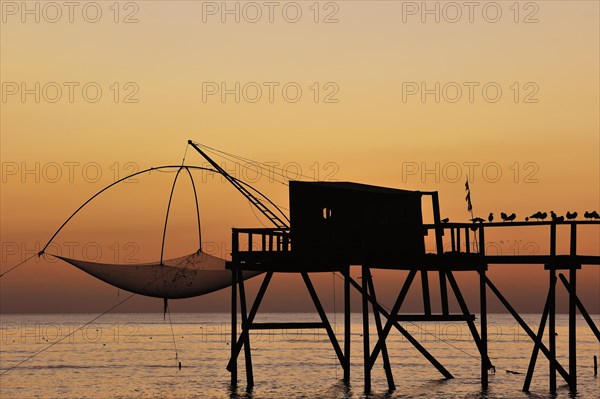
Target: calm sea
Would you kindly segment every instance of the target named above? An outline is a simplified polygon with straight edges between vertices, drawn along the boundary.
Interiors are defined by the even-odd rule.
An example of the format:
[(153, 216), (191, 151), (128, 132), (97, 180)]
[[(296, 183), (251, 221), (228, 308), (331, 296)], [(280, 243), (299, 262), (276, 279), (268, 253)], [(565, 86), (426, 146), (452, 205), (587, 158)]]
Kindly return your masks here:
[[(1, 319), (0, 386), (0, 398), (316, 398), (363, 398), (362, 347), (360, 314), (353, 314), (351, 384), (347, 387), (341, 383), (342, 372), (325, 332), (320, 330), (258, 331), (252, 335), (255, 388), (246, 393), (243, 354), (240, 358), (240, 384), (236, 392), (230, 389), (230, 376), (226, 369), (230, 345), (229, 314), (172, 314), (172, 327), (162, 314), (110, 314), (83, 328), (96, 315), (2, 315)], [(540, 355), (530, 395), (521, 391), (533, 344), (509, 315), (494, 314), (489, 316), (490, 354), (497, 373), (490, 375), (490, 391), (482, 392), (479, 385), (479, 355), (464, 323), (405, 323), (405, 327), (457, 378), (447, 381), (394, 329), (388, 343), (397, 390), (388, 394), (380, 357), (373, 371), (373, 398), (550, 398), (547, 386), (548, 362)], [(600, 379), (593, 374), (593, 355), (600, 355), (600, 345), (582, 318), (578, 323), (578, 398), (600, 398)], [(557, 341), (561, 363), (567, 368), (567, 318), (560, 314), (557, 318)], [(266, 314), (256, 321), (317, 321), (315, 314)], [(558, 399), (572, 397), (559, 375)], [(341, 341), (343, 323), (342, 314), (331, 315)], [(539, 323), (539, 315), (526, 315), (525, 319), (533, 327)], [(38, 355), (7, 372), (11, 367), (42, 350)], [(61, 337), (74, 331), (72, 335), (57, 344)], [(597, 324), (600, 317), (593, 316)]]

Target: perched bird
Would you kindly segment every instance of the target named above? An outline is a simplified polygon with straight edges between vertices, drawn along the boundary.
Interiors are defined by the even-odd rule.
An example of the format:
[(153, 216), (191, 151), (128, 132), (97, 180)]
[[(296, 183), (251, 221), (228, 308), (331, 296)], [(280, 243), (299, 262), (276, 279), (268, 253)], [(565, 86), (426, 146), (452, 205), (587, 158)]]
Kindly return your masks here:
[(449, 222), (449, 218), (445, 218), (441, 220), (441, 223), (448, 223)]
[(484, 222), (484, 219), (483, 219), (479, 217), (476, 217), (471, 219), (471, 221), (474, 223), (480, 223)]
[(512, 221), (516, 219), (516, 214), (514, 213), (507, 215), (506, 213), (502, 212), (501, 215), (502, 220), (506, 222), (507, 221)]
[(488, 217), (488, 221), (491, 222), (494, 220), (494, 214), (492, 213), (490, 213)]
[(556, 213), (553, 211), (550, 212), (550, 213), (552, 221), (557, 221), (558, 217)]
[(570, 213), (572, 212), (567, 211), (566, 216), (567, 219), (572, 220), (570, 219), (575, 219), (578, 215), (578, 213), (576, 212)]
[(593, 212), (586, 211), (584, 214), (585, 218), (588, 219), (600, 219), (600, 216), (597, 211), (591, 211)]
[(543, 212), (539, 211), (530, 216), (530, 218), (535, 219), (542, 219)]
[(558, 216), (556, 219), (557, 222), (563, 222), (565, 219), (565, 217), (563, 216)]
[(545, 220), (547, 218), (547, 214), (548, 213), (544, 212), (540, 215), (540, 219)]
[(529, 217), (525, 217), (525, 220), (526, 222), (529, 221)]

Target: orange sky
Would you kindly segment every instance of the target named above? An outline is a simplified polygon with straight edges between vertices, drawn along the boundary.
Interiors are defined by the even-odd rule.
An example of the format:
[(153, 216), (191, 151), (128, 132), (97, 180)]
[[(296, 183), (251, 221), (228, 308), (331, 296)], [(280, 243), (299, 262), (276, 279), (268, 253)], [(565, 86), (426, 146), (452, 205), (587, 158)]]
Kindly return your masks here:
[[(16, 2), (3, 2), (0, 42), (2, 188), (0, 198), (3, 272), (44, 243), (72, 211), (100, 188), (133, 171), (156, 165), (180, 163), (187, 138), (262, 162), (276, 162), (291, 174), (300, 167), (304, 175), (410, 189), (440, 191), (443, 216), (456, 221), (468, 220), (464, 199), (464, 179), (470, 174), (475, 214), (516, 212), (519, 219), (538, 210), (583, 211), (600, 208), (599, 3), (583, 1), (522, 2), (516, 10), (512, 2), (500, 2), (499, 18), (485, 1), (470, 14), (464, 6), (456, 24), (454, 10), (439, 3), (439, 22), (420, 8), (421, 2), (320, 2), (317, 13), (312, 2), (297, 2), (302, 13), (297, 22), (291, 3), (278, 3), (270, 23), (267, 7), (260, 10), (262, 18), (252, 23), (256, 11), (239, 2), (239, 23), (233, 14), (222, 14), (220, 3), (145, 1), (120, 4), (117, 16), (111, 2), (100, 2), (101, 14), (97, 23), (93, 8), (75, 8), (70, 22), (69, 9), (61, 8), (61, 17), (39, 2), (39, 23)], [(172, 174), (153, 174), (105, 195), (58, 236), (57, 249), (92, 259), (99, 248), (102, 261), (155, 260)], [(1, 279), (1, 312), (44, 312), (101, 311), (116, 302), (116, 290), (67, 265), (40, 261), (29, 264)], [(204, 240), (214, 253), (229, 253), (231, 227), (261, 227), (245, 201), (220, 179), (204, 175), (199, 187)], [(492, 276), (519, 308), (533, 312), (541, 310), (547, 278), (541, 267), (500, 267), (492, 268)], [(175, 256), (195, 249), (196, 237), (188, 183), (178, 187), (167, 252)], [(537, 230), (523, 234), (516, 231), (493, 239), (500, 251), (527, 251), (532, 248), (547, 249), (545, 232)], [(581, 272), (579, 292), (591, 311), (600, 313), (600, 270), (589, 268)], [(228, 293), (219, 293), (202, 298), (176, 302), (175, 310), (228, 310)], [(266, 309), (281, 310), (282, 299), (301, 290), (300, 283), (288, 288), (289, 277), (281, 277), (265, 303)], [(264, 178), (256, 184), (277, 202), (287, 207), (287, 187)], [(580, 251), (599, 255), (600, 229), (591, 227), (581, 238)], [(383, 300), (391, 300), (401, 280), (378, 273)], [(159, 301), (138, 298), (123, 310), (161, 310)], [(472, 277), (462, 276), (468, 297), (476, 293)], [(333, 284), (330, 275), (317, 278), (320, 289), (328, 290)], [(249, 176), (229, 162), (225, 165), (237, 178)], [(187, 163), (203, 164), (201, 157), (188, 151)], [(221, 97), (223, 86), (233, 92)], [(295, 303), (293, 310), (309, 309)]]

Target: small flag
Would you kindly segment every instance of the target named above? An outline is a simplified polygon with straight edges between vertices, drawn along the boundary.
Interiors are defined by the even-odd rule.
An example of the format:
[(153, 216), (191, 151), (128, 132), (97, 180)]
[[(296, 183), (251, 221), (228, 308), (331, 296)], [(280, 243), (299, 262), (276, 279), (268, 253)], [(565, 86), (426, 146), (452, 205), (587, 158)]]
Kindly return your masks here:
[(467, 192), (465, 199), (467, 203), (467, 208), (470, 213), (472, 211), (471, 194), (468, 180), (468, 176), (467, 179), (465, 183), (465, 189)]

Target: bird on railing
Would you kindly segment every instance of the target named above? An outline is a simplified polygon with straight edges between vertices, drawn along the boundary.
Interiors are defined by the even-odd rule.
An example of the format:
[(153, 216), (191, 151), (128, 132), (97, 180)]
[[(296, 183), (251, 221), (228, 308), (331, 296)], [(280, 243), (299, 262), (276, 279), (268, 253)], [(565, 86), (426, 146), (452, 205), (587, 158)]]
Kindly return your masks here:
[(488, 221), (491, 222), (494, 220), (494, 214), (492, 213), (490, 213), (488, 217)]
[(540, 211), (537, 212), (530, 216), (530, 218), (539, 220), (540, 219), (544, 220), (546, 216), (547, 218), (547, 214)]
[(483, 219), (479, 217), (474, 217), (476, 218), (469, 219), (474, 223), (480, 223), (484, 222), (484, 219)]
[(442, 223), (447, 223), (449, 222), (449, 218), (445, 218), (440, 221)]
[(584, 214), (585, 218), (588, 219), (600, 219), (600, 216), (597, 211), (591, 211), (593, 212), (586, 211)]
[(557, 222), (563, 222), (564, 220), (564, 216), (559, 216), (553, 211), (550, 212), (552, 221)]
[(516, 219), (516, 214), (514, 213), (507, 215), (506, 213), (502, 212), (501, 215), (502, 220), (506, 222), (507, 221), (512, 221)]
[(570, 213), (572, 212), (567, 211), (566, 216), (566, 218), (570, 220), (575, 219), (578, 215), (578, 213), (576, 212)]

